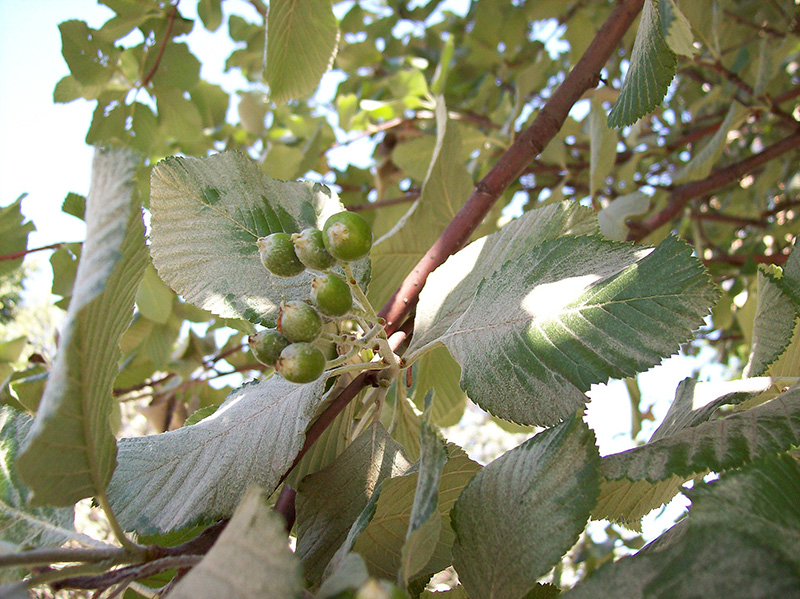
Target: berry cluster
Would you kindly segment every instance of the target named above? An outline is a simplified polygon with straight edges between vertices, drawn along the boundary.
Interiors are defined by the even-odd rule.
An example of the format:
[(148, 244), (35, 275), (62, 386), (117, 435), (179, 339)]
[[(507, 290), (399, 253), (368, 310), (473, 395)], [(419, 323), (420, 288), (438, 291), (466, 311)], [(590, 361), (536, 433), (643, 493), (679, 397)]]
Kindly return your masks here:
[[(340, 320), (354, 310), (353, 290), (359, 293), (348, 263), (366, 256), (372, 247), (372, 232), (368, 223), (358, 214), (344, 211), (327, 218), (322, 230), (311, 228), (293, 234), (278, 232), (258, 239), (257, 244), (261, 261), (268, 271), (279, 277), (293, 277), (309, 269), (321, 273), (313, 279), (308, 301), (293, 300), (281, 302), (276, 329), (265, 329), (249, 337), (248, 342), (253, 356), (261, 363), (272, 367), (287, 380), (298, 383), (307, 383), (316, 380), (330, 366), (321, 347), (326, 339), (323, 329), (323, 319)], [(329, 269), (338, 264), (349, 274), (349, 281)]]

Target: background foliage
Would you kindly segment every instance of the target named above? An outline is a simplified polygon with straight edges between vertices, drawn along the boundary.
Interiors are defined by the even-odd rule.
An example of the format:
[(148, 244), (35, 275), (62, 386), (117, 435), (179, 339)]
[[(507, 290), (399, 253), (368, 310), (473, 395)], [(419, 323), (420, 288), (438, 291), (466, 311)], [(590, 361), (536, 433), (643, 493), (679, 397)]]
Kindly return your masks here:
[[(153, 535), (231, 515), (251, 477), (222, 445), (230, 429), (219, 419), (191, 428), (232, 394), (233, 400), (293, 396), (276, 414), (233, 401), (232, 415), (248, 421), (244, 446), (254, 452), (263, 436), (281, 436), (280, 450), (260, 453), (261, 483), (273, 490), (297, 454), (307, 427), (339, 390), (276, 390), (276, 378), (233, 389), (265, 371), (246, 351), (246, 336), (271, 319), (274, 302), (251, 270), (227, 309), (205, 298), (225, 293), (225, 265), (155, 268), (123, 239), (142, 224), (129, 214), (158, 204), (171, 184), (204, 195), (209, 186), (235, 207), (250, 188), (213, 186), (237, 170), (266, 194), (311, 199), (320, 215), (335, 201), (312, 186), (281, 183), (301, 179), (330, 186), (344, 206), (367, 217), (375, 232), (368, 297), (393, 326), (392, 294), (474, 195), (494, 201), (487, 214), (451, 246), (503, 231), (451, 258), (450, 269), (474, 263), (460, 290), (434, 274), (421, 297), (408, 357), (420, 351), (406, 405), (390, 391), (380, 444), (351, 442), (350, 423), (372, 417), (350, 405), (331, 424), (286, 480), (298, 493), (297, 553), (319, 598), (367, 584), (367, 574), (396, 582), (411, 592), (453, 561), (469, 596), (555, 596), (614, 555), (643, 542), (636, 534), (641, 517), (674, 496), (690, 480), (693, 521), (662, 542), (604, 569), (566, 596), (649, 596), (650, 577), (684, 569), (679, 548), (689, 546), (698, 565), (687, 580), (712, 587), (729, 570), (724, 562), (701, 572), (707, 545), (729, 543), (751, 567), (740, 578), (761, 581), (772, 566), (782, 573), (762, 596), (797, 588), (796, 540), (752, 528), (753, 517), (786, 518), (783, 529), (798, 531), (796, 506), (737, 504), (742, 525), (723, 531), (716, 526), (736, 491), (797, 485), (797, 463), (779, 454), (798, 444), (797, 390), (785, 391), (798, 377), (798, 254), (790, 254), (798, 229), (800, 179), (797, 172), (800, 16), (792, 0), (687, 2), (669, 0), (424, 3), (249, 1), (251, 21), (227, 10), (237, 0), (199, 0), (195, 23), (181, 15), (182, 2), (106, 0), (116, 15), (97, 30), (78, 19), (61, 23), (62, 52), (71, 72), (54, 87), (55, 103), (84, 98), (97, 103), (85, 143), (134, 150), (139, 158), (109, 215), (117, 236), (105, 258), (87, 244), (60, 245), (52, 254), (53, 290), (69, 320), (58, 357), (9, 336), (0, 346), (4, 427), (17, 455), (18, 413), (36, 414), (40, 400), (58, 404), (93, 435), (97, 446), (78, 450), (100, 463), (54, 465), (42, 444), (61, 442), (47, 432), (22, 451), (19, 472), (42, 502), (67, 507), (88, 492), (120, 518), (111, 526)], [(711, 346), (728, 379), (713, 386), (703, 410), (692, 409), (703, 388), (684, 382), (666, 419), (644, 446), (599, 461), (590, 429), (569, 414), (582, 407), (590, 384), (627, 376), (634, 408), (633, 437), (651, 415), (639, 404), (635, 375), (681, 347), (689, 355)], [(520, 305), (532, 280), (601, 274), (606, 286), (553, 288), (581, 306), (598, 333), (579, 336), (569, 348), (576, 367), (535, 348), (544, 372), (512, 390), (501, 367), (504, 355), (527, 356), (523, 327), (471, 336), (511, 292)], [(450, 533), (450, 509), (478, 466), (452, 445), (439, 448), (425, 427), (457, 424), (468, 405), (463, 389), (487, 411), (517, 423), (554, 426), (480, 471), (452, 515), (456, 539)], [(518, 468), (573, 500), (566, 512), (582, 524), (552, 537), (533, 561), (513, 515), (517, 497), (547, 507), (542, 498), (498, 483), (505, 468)], [(172, 591), (189, 597), (227, 563), (233, 525), (242, 526), (246, 554), (258, 558), (257, 540), (247, 536), (246, 517), (279, 540), (270, 500), (251, 491), (204, 561)], [(2, 324), (15, 317), (29, 230), (16, 202), (0, 211)], [(225, 29), (237, 46), (225, 63), (248, 80), (243, 89), (227, 90), (206, 80), (188, 41), (194, 28)], [(392, 509), (419, 522), (408, 547), (425, 547), (426, 522), (451, 536), (419, 565), (408, 554), (371, 555), (367, 539), (407, 535), (390, 527)], [(6, 522), (23, 512), (33, 528), (3, 539), (22, 546), (62, 542), (23, 501), (15, 477), (2, 506)], [(621, 30), (602, 67), (571, 103), (559, 95), (574, 82), (566, 75), (597, 54), (601, 28), (626, 20), (634, 26)], [(114, 446), (104, 423), (123, 425), (118, 408), (136, 404), (146, 415), (154, 433), (178, 429), (179, 446), (158, 437), (130, 438)], [(524, 572), (480, 573), (500, 548), (481, 542), (492, 525), (517, 532), (510, 562), (532, 564)], [(320, 526), (332, 476), (374, 491), (371, 499), (334, 506), (350, 520)], [(609, 324), (590, 311), (596, 299), (621, 303), (619, 317), (638, 332), (604, 363)], [(266, 559), (285, 575), (284, 597), (301, 586), (291, 556), (271, 553)], [(84, 378), (58, 387), (59, 400), (43, 398), (45, 380), (67, 377), (67, 351)], [(198, 206), (179, 212), (176, 222), (203, 223), (220, 236), (234, 236), (236, 224), (206, 223)], [(423, 477), (447, 453), (426, 506), (411, 502)], [(557, 408), (535, 414), (518, 407), (529, 394), (550, 392)], [(91, 200), (70, 192), (62, 210), (92, 223)], [(588, 515), (609, 520), (605, 546), (582, 532)], [(135, 302), (133, 321), (101, 318), (113, 300)], [(202, 162), (167, 161), (151, 180), (156, 163), (171, 155), (203, 157), (229, 150), (241, 152)], [(572, 485), (537, 471), (549, 460), (575, 475)], [(715, 487), (701, 482), (703, 474), (749, 465)], [(189, 551), (172, 550), (159, 557), (172, 567), (192, 565)], [(127, 169), (116, 163), (95, 166), (96, 183)], [(465, 518), (471, 506), (492, 505), (483, 524)], [(48, 507), (46, 520), (69, 532), (64, 512)], [(672, 308), (646, 295), (659, 293), (684, 292)], [(539, 330), (542, 339), (558, 336), (561, 313)], [(481, 388), (506, 388), (508, 396), (482, 403)], [(166, 546), (187, 541), (197, 530), (151, 541)], [(648, 261), (625, 241), (659, 246)], [(639, 277), (629, 296), (616, 294), (619, 279)], [(655, 303), (672, 316), (634, 317), (624, 310), (656, 311)], [(143, 482), (138, 456), (145, 456), (156, 477)], [(164, 244), (193, 234), (169, 225)], [(231, 476), (239, 492), (225, 495), (216, 484)], [(731, 581), (729, 592), (753, 592), (753, 583)], [(381, 455), (383, 468), (356, 478)], [(690, 250), (706, 268), (715, 287), (689, 257)], [(535, 516), (545, 522), (559, 511), (556, 507)], [(99, 364), (119, 345), (119, 360)], [(214, 252), (217, 236), (197, 245)], [(421, 416), (431, 386), (436, 400)], [(184, 501), (202, 488), (203, 502)], [(261, 590), (222, 589), (247, 596)], [(98, 318), (116, 327), (89, 327)], [(251, 255), (245, 268), (261, 268)]]

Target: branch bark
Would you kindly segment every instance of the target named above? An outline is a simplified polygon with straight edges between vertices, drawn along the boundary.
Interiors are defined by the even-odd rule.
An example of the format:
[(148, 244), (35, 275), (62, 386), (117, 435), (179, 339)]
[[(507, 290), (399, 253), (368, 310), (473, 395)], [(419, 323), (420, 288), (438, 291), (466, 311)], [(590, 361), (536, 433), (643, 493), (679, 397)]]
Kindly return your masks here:
[(670, 221), (677, 216), (691, 199), (711, 193), (735, 182), (770, 161), (800, 146), (800, 130), (766, 148), (761, 152), (741, 161), (722, 168), (717, 169), (704, 179), (687, 183), (676, 188), (671, 194), (666, 207), (662, 211), (643, 221), (629, 224), (630, 231), (628, 235), (628, 241), (640, 241), (649, 234)]
[(503, 192), (522, 174), (524, 170), (541, 152), (562, 127), (570, 110), (586, 91), (598, 86), (601, 70), (643, 7), (644, 0), (618, 0), (613, 10), (581, 58), (542, 109), (534, 121), (516, 140), (481, 181), (437, 241), (423, 257), (378, 314), (386, 320), (387, 333), (391, 334), (408, 318), (416, 304), (421, 290), (429, 274), (451, 255), (463, 247)]

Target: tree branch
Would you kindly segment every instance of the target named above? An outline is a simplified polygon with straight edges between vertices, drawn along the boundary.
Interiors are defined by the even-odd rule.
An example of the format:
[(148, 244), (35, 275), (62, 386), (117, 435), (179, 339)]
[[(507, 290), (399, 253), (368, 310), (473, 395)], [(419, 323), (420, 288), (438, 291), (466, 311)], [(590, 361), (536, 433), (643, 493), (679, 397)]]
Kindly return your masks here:
[(176, 1), (168, 17), (166, 30), (163, 41), (160, 45), (153, 65), (150, 70), (145, 76), (141, 82), (140, 87), (146, 87), (150, 82), (156, 73), (158, 69), (164, 53), (166, 46), (171, 38), (171, 33), (177, 13), (179, 0)]
[(599, 81), (599, 73), (642, 8), (644, 0), (618, 0), (613, 10), (579, 61), (551, 97), (532, 124), (522, 133), (481, 181), (437, 241), (423, 257), (379, 313), (387, 322), (387, 332), (392, 333), (409, 316), (418, 300), (419, 294), (430, 273), (464, 245), (500, 196), (520, 175), (558, 132), (566, 119), (569, 111), (587, 90), (595, 87)]
[(0, 261), (5, 261), (17, 259), (25, 256), (31, 253), (53, 249), (57, 249), (63, 246), (66, 242), (58, 242), (60, 243), (51, 244), (49, 245), (31, 249), (27, 249), (22, 251), (8, 254), (0, 255)]
[(800, 146), (800, 130), (766, 148), (761, 152), (741, 161), (714, 171), (707, 178), (678, 186), (671, 194), (667, 205), (662, 211), (643, 221), (629, 223), (630, 231), (627, 240), (634, 241), (640, 241), (649, 234), (670, 221), (679, 214), (691, 199), (707, 194), (722, 188), (740, 179), (754, 170), (772, 160)]

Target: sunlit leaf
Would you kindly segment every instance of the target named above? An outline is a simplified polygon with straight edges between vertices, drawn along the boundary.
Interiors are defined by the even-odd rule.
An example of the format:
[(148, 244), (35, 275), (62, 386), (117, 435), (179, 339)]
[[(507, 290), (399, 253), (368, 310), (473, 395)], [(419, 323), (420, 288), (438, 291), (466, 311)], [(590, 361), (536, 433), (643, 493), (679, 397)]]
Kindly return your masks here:
[(91, 188), (87, 202), (87, 233), (65, 325), (62, 330), (56, 361), (50, 373), (37, 415), (18, 461), (18, 468), (23, 478), (30, 486), (38, 503), (66, 506), (86, 497), (103, 494), (113, 473), (116, 461), (116, 445), (109, 420), (113, 404), (112, 387), (118, 369), (119, 341), (132, 316), (134, 295), (147, 263), (147, 255), (141, 211), (133, 193), (133, 174), (139, 158), (126, 150), (98, 150), (93, 163)]
[(223, 597), (235, 597), (239, 599), (282, 599), (299, 596), (302, 588), (300, 563), (287, 545), (283, 519), (268, 505), (269, 495), (261, 488), (254, 486), (248, 489), (222, 533), (206, 555), (175, 587), (168, 595), (173, 599), (215, 599)]
[(248, 384), (237, 390), (211, 415), (194, 425), (157, 435), (129, 438), (120, 441), (117, 469), (108, 490), (109, 498), (122, 527), (142, 533), (164, 532), (185, 527), (204, 519), (229, 517), (249, 484), (258, 484), (271, 491), (294, 460), (305, 439), (305, 431), (322, 397), (323, 381), (305, 385), (290, 383), (276, 375), (267, 380)]
[(461, 384), (471, 399), (493, 415), (522, 424), (548, 425), (559, 421), (586, 404), (585, 394), (592, 384), (642, 372), (678, 350), (680, 345), (691, 337), (692, 329), (699, 326), (717, 295), (700, 263), (691, 256), (690, 247), (672, 236), (653, 250), (607, 241), (595, 236), (565, 237), (538, 245), (516, 261), (509, 262), (481, 283), (470, 305), (440, 338), (463, 368)]
[(273, 0), (270, 4), (267, 25), (267, 51), (266, 78), (272, 101), (280, 105), (290, 99), (301, 99), (311, 93), (317, 86), (321, 77), (330, 67), (335, 56), (339, 37), (338, 25), (329, 0)]
[[(343, 209), (333, 193), (324, 186), (307, 182), (282, 182), (265, 177), (250, 159), (237, 152), (227, 152), (200, 159), (173, 157), (159, 163), (152, 173), (151, 205), (152, 217), (151, 250), (154, 264), (161, 278), (189, 302), (225, 318), (241, 318), (274, 326), (280, 301), (284, 299), (306, 299), (312, 275), (310, 271), (289, 279), (272, 276), (260, 262), (256, 242), (258, 238), (277, 231), (297, 232), (307, 227), (321, 227), (329, 216)], [(356, 271), (362, 281), (368, 268), (368, 258), (356, 263)]]

